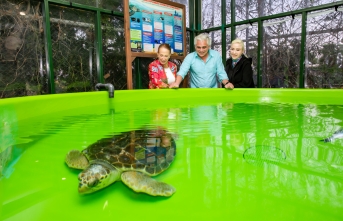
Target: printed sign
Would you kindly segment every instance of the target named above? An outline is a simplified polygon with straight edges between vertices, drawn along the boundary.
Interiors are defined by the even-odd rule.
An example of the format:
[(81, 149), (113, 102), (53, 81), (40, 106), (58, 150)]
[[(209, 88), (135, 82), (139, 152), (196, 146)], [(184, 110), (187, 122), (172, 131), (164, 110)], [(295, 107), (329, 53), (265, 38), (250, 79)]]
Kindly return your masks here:
[(184, 20), (182, 8), (180, 8), (153, 0), (129, 0), (130, 30), (130, 42), (132, 52), (156, 52), (159, 45), (163, 43), (168, 43), (171, 47), (172, 51), (172, 55), (184, 55), (184, 45), (183, 38), (185, 33), (183, 33), (183, 20)]

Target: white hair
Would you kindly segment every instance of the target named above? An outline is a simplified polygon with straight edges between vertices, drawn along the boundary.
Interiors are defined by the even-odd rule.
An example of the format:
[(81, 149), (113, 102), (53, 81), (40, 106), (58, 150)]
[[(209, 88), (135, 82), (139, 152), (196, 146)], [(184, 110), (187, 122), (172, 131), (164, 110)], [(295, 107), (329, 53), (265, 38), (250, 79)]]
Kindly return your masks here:
[(194, 46), (196, 46), (197, 41), (207, 41), (208, 46), (211, 47), (211, 40), (208, 34), (206, 33), (202, 33), (198, 35), (194, 38)]

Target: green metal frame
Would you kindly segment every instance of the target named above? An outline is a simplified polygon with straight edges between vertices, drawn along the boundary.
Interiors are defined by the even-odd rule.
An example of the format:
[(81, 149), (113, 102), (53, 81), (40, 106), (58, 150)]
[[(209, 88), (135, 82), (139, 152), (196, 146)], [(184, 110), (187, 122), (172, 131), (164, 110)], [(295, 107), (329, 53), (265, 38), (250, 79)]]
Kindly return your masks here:
[(195, 1), (193, 0), (189, 0), (189, 24), (190, 28), (186, 30), (190, 32), (190, 43), (189, 41), (190, 46), (190, 50), (193, 51), (194, 51), (194, 39), (195, 35), (194, 34), (196, 25), (194, 21), (196, 19), (194, 19), (196, 14), (195, 11)]
[(102, 40), (101, 21), (101, 15), (100, 11), (97, 11), (95, 15), (95, 32), (96, 32), (95, 36), (96, 42), (95, 40), (96, 58), (96, 62), (97, 72), (98, 82), (103, 83), (104, 83), (103, 71), (103, 67), (102, 48)]
[(262, 60), (263, 52), (263, 47), (262, 49), (263, 41), (263, 37), (262, 39), (263, 33), (263, 24), (261, 19), (259, 22), (258, 20), (258, 45), (257, 49), (258, 53), (257, 56), (257, 87), (260, 88), (262, 87), (262, 64), (263, 58)]
[(136, 57), (135, 60), (134, 64), (135, 70), (134, 68), (135, 72), (135, 88), (140, 89), (142, 88), (142, 74), (139, 67), (140, 67), (140, 61), (141, 61), (139, 57)]
[[(226, 29), (223, 25), (221, 27), (222, 49), (222, 59), (224, 65), (226, 61), (226, 30)], [(225, 24), (226, 24), (226, 0), (221, 0), (221, 6), (222, 4), (221, 11), (221, 16), (222, 24)]]
[[(231, 27), (231, 31), (230, 36), (231, 36), (231, 40), (232, 42), (235, 38), (236, 34), (235, 35), (236, 29), (236, 24), (235, 26), (236, 20), (236, 15), (235, 10), (236, 8), (235, 1), (231, 1), (230, 7), (231, 9), (231, 19), (230, 26), (226, 26), (229, 27)], [(225, 28), (225, 24), (221, 24), (224, 25)]]
[(300, 68), (299, 70), (300, 74), (299, 79), (299, 88), (303, 88), (306, 86), (304, 85), (305, 79), (305, 60), (306, 36), (306, 28), (307, 14), (306, 12), (302, 12), (302, 22), (301, 39), (300, 57)]
[[(190, 33), (190, 52), (195, 51), (194, 44), (194, 37), (198, 34), (204, 32), (221, 31), (222, 43), (222, 48), (225, 49), (227, 44), (226, 39), (227, 28), (230, 28), (232, 41), (236, 36), (236, 26), (258, 22), (258, 33), (257, 76), (257, 86), (262, 88), (262, 71), (263, 31), (263, 21), (282, 17), (291, 16), (298, 14), (302, 15), (301, 47), (300, 52), (299, 88), (304, 88), (305, 76), (305, 60), (306, 38), (306, 26), (307, 14), (308, 12), (320, 10), (337, 7), (343, 5), (343, 1), (321, 5), (303, 9), (250, 19), (237, 22), (235, 21), (236, 17), (235, 11), (236, 8), (235, 1), (231, 1), (231, 20), (229, 24), (227, 24), (226, 17), (226, 0), (220, 0), (222, 6), (221, 11), (222, 15), (221, 16), (222, 22), (221, 26), (202, 29), (202, 8), (201, 10), (202, 0), (189, 0), (189, 21), (190, 27), (185, 29)], [(45, 38), (46, 54), (46, 66), (47, 66), (49, 93), (55, 93), (54, 74), (54, 68), (52, 56), (52, 47), (50, 27), (49, 5), (51, 4), (91, 11), (95, 13), (95, 38), (97, 77), (98, 81), (103, 83), (104, 81), (103, 73), (102, 44), (101, 19), (101, 15), (104, 14), (120, 17), (124, 17), (123, 13), (67, 1), (53, 0), (44, 0), (44, 4), (42, 6)], [(135, 68), (136, 82), (136, 88), (141, 88), (142, 86), (139, 68)], [(226, 59), (226, 50), (222, 50), (223, 63)], [(140, 64), (138, 59), (136, 62), (136, 67)]]

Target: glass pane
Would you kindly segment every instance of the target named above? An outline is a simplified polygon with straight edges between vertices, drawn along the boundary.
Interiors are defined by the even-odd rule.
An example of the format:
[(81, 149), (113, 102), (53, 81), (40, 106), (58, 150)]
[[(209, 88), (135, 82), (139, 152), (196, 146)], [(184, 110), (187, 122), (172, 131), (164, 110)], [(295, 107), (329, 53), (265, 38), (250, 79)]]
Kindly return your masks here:
[(298, 10), (315, 6), (330, 3), (335, 1), (329, 0), (331, 1), (325, 0), (316, 0), (312, 1), (304, 0), (300, 1), (288, 0), (274, 0), (272, 1), (268, 1), (264, 2), (264, 15), (268, 15), (277, 14), (284, 12), (288, 12)]
[(300, 1), (292, 0), (247, 0), (249, 1), (243, 0), (236, 0), (236, 21), (248, 20), (249, 19), (254, 18), (287, 12), (303, 9), (315, 6), (319, 6), (325, 4), (336, 2), (340, 2), (340, 0), (298, 0)]
[(221, 55), (222, 52), (222, 47), (221, 43), (222, 43), (221, 37), (221, 33), (223, 32), (219, 31), (212, 31), (214, 32), (209, 32), (209, 35), (211, 39), (211, 49), (218, 51)]
[(264, 33), (263, 37), (264, 41), (263, 48), (263, 63), (262, 67), (263, 71), (262, 76), (262, 87), (271, 88), (291, 88), (298, 87), (299, 77), (299, 69), (301, 34), (301, 18), (284, 17), (278, 19), (270, 20), (263, 22)]
[[(252, 58), (253, 79), (256, 87), (257, 83), (257, 68), (256, 70), (257, 64), (257, 58), (258, 50), (257, 52), (258, 40), (258, 33), (257, 22), (252, 24), (237, 26), (236, 29), (236, 37), (241, 39), (244, 43), (245, 49), (245, 55)], [(228, 44), (228, 49), (230, 46), (230, 44)], [(227, 55), (229, 52), (229, 50), (227, 50)]]
[(337, 12), (333, 9), (308, 14), (306, 48), (307, 51), (306, 56), (306, 68), (305, 87), (310, 88), (343, 88), (343, 11), (343, 7), (339, 7)]
[(52, 52), (54, 68), (55, 82), (55, 87), (56, 93), (89, 91), (94, 90), (94, 87), (97, 82), (95, 56), (94, 40), (95, 36), (94, 25), (94, 13), (90, 12), (57, 6), (51, 6), (50, 9), (51, 36), (52, 46)]
[(247, 0), (249, 1), (243, 0), (236, 0), (235, 11), (236, 14), (235, 19), (237, 21), (247, 20), (253, 18), (255, 18), (263, 16), (263, 8), (262, 4), (264, 4), (264, 0)]
[[(117, 12), (121, 12), (124, 13), (124, 9), (123, 0), (104, 0), (100, 1), (100, 0), (98, 1), (102, 3), (98, 6), (104, 9), (112, 10)], [(82, 2), (85, 0), (79, 0), (82, 5), (81, 1)]]
[[(211, 39), (211, 49), (212, 49), (220, 53), (221, 56), (222, 54), (222, 44), (221, 46), (222, 42), (221, 37), (222, 32), (220, 31), (212, 31), (214, 32), (209, 32), (209, 35)], [(221, 83), (218, 83), (218, 86), (221, 87)]]
[(116, 11), (117, 12), (123, 12), (123, 0), (75, 0), (71, 1), (67, 0), (60, 0), (63, 1), (75, 3), (86, 5), (99, 8)]
[(307, 8), (313, 6), (317, 6), (325, 4), (337, 2), (341, 2), (341, 0), (314, 0), (308, 1), (309, 0), (305, 1), (308, 4), (305, 4), (304, 8)]
[(182, 4), (186, 6), (185, 10), (186, 12), (186, 27), (190, 28), (189, 27), (189, 18), (190, 20), (189, 11), (189, 1), (187, 0), (170, 0), (170, 1)]
[(203, 0), (202, 3), (202, 29), (213, 28), (211, 27), (221, 26), (221, 1), (215, 0)]
[(186, 50), (187, 50), (186, 54), (190, 53), (190, 33), (188, 30), (186, 33)]
[(106, 83), (110, 83), (114, 85), (115, 90), (127, 89), (126, 59), (125, 52), (124, 24), (123, 19), (117, 17), (106, 15), (102, 15), (102, 25), (103, 49), (103, 58), (104, 78)]
[(44, 34), (42, 24), (41, 2), (35, 1), (7, 1), (1, 0), (0, 3), (0, 98), (14, 97), (31, 95), (44, 94), (48, 93), (47, 81), (45, 63), (45, 55), (44, 42), (43, 38)]

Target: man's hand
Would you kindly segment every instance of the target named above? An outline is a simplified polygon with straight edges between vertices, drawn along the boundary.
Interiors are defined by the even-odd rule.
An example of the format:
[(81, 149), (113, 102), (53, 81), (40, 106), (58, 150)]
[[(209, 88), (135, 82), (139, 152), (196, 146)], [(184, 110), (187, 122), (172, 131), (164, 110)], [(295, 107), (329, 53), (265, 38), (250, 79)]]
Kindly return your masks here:
[(230, 83), (228, 83), (223, 86), (227, 89), (234, 89), (234, 85), (233, 84), (229, 82)]

